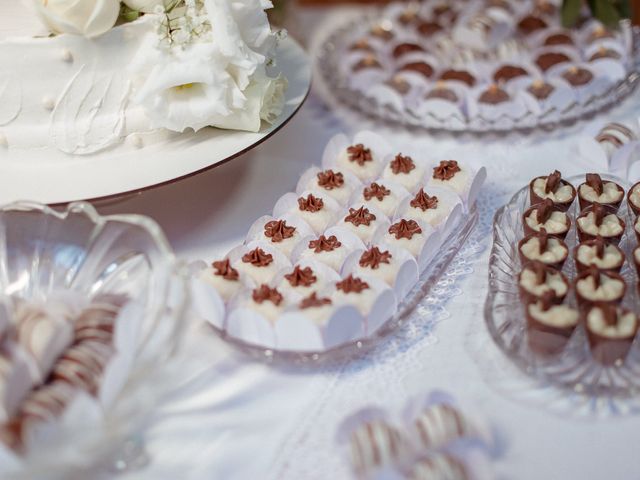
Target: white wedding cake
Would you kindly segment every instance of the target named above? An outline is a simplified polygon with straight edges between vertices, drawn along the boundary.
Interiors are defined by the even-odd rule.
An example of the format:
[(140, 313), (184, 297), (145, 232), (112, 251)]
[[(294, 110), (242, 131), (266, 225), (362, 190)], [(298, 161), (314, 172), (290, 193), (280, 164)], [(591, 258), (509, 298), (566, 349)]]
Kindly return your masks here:
[(264, 121), (271, 122), (281, 113), (287, 81), (282, 75), (268, 73), (278, 35), (271, 30), (265, 11), (272, 3), (267, 0), (11, 0), (3, 3), (4, 11), (0, 18), (0, 161), (28, 160), (36, 155), (58, 160), (72, 159), (76, 156), (130, 151), (190, 136), (205, 126), (259, 132)]

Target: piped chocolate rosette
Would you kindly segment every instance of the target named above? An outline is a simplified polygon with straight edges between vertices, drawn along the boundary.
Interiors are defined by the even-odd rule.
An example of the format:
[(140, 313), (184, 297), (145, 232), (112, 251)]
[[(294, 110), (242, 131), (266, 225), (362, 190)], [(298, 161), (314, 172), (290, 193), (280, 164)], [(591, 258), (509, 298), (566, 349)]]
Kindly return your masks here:
[(568, 211), (576, 196), (576, 189), (568, 182), (562, 179), (561, 173), (556, 170), (548, 175), (535, 178), (530, 182), (530, 204), (535, 205), (542, 202), (546, 199), (551, 200), (558, 209), (562, 211)]
[(66, 409), (80, 393), (97, 398), (100, 392), (103, 373), (116, 352), (114, 337), (117, 316), (127, 299), (117, 296), (99, 297), (77, 314), (72, 307), (61, 309), (59, 305), (51, 308), (20, 303), (15, 311), (16, 315), (1, 337), (0, 356), (0, 442), (19, 452), (29, 443), (39, 425), (54, 421), (63, 415)]

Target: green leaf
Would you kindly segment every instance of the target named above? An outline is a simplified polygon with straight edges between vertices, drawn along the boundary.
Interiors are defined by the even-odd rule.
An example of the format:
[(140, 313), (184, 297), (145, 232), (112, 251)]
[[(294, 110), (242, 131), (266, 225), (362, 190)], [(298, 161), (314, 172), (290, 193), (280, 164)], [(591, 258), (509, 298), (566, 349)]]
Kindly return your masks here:
[(614, 4), (611, 0), (595, 0), (595, 9), (594, 13), (595, 17), (608, 27), (616, 27), (620, 19), (620, 15)]
[(564, 0), (562, 5), (561, 14), (562, 22), (563, 26), (567, 27), (571, 27), (575, 25), (579, 17), (582, 3), (582, 0)]
[(135, 10), (130, 10), (126, 11), (121, 14), (121, 18), (126, 22), (130, 22), (135, 20), (140, 17), (140, 12)]

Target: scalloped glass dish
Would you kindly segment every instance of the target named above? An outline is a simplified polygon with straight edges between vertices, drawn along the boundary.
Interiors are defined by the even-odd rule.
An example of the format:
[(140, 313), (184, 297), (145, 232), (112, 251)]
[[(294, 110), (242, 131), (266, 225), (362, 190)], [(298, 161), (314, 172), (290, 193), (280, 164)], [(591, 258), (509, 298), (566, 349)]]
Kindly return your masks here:
[[(98, 415), (61, 421), (62, 428), (49, 429), (47, 438), (36, 438), (35, 447), (18, 456), (2, 455), (0, 474), (15, 478), (63, 478), (92, 476), (101, 471), (127, 470), (139, 460), (144, 427), (159, 396), (148, 383), (158, 379), (159, 372), (176, 349), (183, 327), (181, 320), (187, 302), (186, 283), (167, 240), (158, 225), (149, 218), (137, 215), (100, 216), (90, 204), (82, 202), (70, 204), (64, 211), (55, 210), (39, 203), (18, 202), (0, 208), (0, 301), (11, 319), (16, 300), (46, 304), (49, 299), (71, 298), (71, 294), (79, 298), (92, 299), (100, 295), (126, 296), (130, 301), (125, 305), (136, 327), (133, 331), (127, 330), (132, 360), (120, 387), (114, 391), (112, 401), (94, 400), (94, 404), (109, 407), (90, 410)], [(73, 401), (69, 408), (76, 407), (79, 402)], [(62, 418), (70, 416), (68, 408)]]
[[(529, 205), (529, 186), (516, 193), (508, 203), (496, 212), (493, 227), (493, 245), (489, 261), (489, 288), (484, 311), (486, 325), (493, 339), (506, 356), (525, 373), (545, 384), (557, 387), (594, 398), (613, 397), (627, 398), (637, 396), (640, 391), (640, 347), (637, 334), (625, 363), (619, 362), (611, 366), (606, 366), (593, 359), (589, 348), (584, 327), (579, 323), (562, 352), (552, 357), (542, 357), (534, 353), (528, 345), (526, 321), (518, 290), (518, 276), (521, 266), (517, 250), (518, 241), (523, 237), (522, 214)], [(638, 279), (635, 269), (629, 259), (633, 258), (631, 252), (636, 244), (633, 228), (633, 220), (625, 199), (618, 213), (625, 220), (627, 229), (619, 245), (627, 257), (621, 273), (629, 287), (622, 306), (638, 313), (640, 304), (636, 287)], [(570, 255), (562, 270), (570, 280), (576, 275), (575, 265)], [(572, 221), (572, 227), (566, 239), (570, 252), (576, 244), (576, 231)], [(630, 186), (627, 182), (610, 175), (601, 175), (602, 179), (614, 181), (627, 190)], [(566, 178), (574, 187), (584, 182), (584, 175)], [(576, 306), (575, 294), (571, 290), (566, 301), (569, 305)], [(575, 213), (577, 200), (568, 212)]]
[(435, 256), (422, 272), (416, 284), (400, 303), (396, 313), (372, 334), (366, 337), (340, 345), (331, 349), (316, 352), (283, 350), (267, 348), (243, 341), (229, 335), (223, 330), (212, 325), (210, 326), (222, 339), (236, 347), (241, 351), (259, 360), (285, 364), (323, 364), (342, 361), (360, 356), (383, 341), (408, 322), (425, 320), (417, 317), (416, 310), (422, 299), (428, 295), (432, 287), (436, 284), (454, 258), (463, 246), (473, 231), (478, 219), (478, 208), (474, 204), (471, 211), (462, 216), (458, 224), (443, 242), (439, 255)]
[[(547, 131), (572, 125), (579, 121), (588, 119), (614, 106), (633, 92), (640, 78), (640, 59), (636, 53), (627, 72), (626, 78), (613, 85), (602, 93), (590, 95), (572, 103), (561, 110), (552, 107), (539, 113), (527, 112), (518, 116), (509, 116), (505, 114), (495, 118), (484, 117), (480, 114), (472, 117), (465, 112), (461, 115), (440, 116), (429, 112), (421, 118), (404, 103), (401, 108), (385, 103), (351, 86), (341, 67), (344, 52), (349, 44), (358, 38), (353, 32), (364, 33), (385, 20), (378, 11), (364, 15), (360, 14), (351, 16), (325, 36), (316, 56), (316, 68), (326, 86), (326, 91), (342, 104), (371, 118), (399, 126), (416, 128), (434, 132), (455, 133), (462, 132), (474, 135), (519, 133), (527, 134), (537, 130)], [(632, 30), (633, 52), (639, 51), (634, 47), (640, 43), (640, 30), (634, 27)]]

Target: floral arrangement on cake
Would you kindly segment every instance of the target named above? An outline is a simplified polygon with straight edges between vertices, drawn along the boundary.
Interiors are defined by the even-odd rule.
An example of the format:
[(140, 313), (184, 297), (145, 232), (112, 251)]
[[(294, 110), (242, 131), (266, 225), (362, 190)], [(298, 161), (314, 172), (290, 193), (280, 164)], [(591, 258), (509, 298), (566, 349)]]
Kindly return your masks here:
[(206, 126), (251, 131), (260, 131), (262, 120), (272, 123), (281, 114), (287, 82), (282, 75), (268, 76), (267, 67), (274, 64), (273, 53), (281, 32), (272, 32), (265, 10), (272, 7), (271, 1), (264, 0), (123, 0), (23, 0), (27, 7), (31, 7), (51, 36), (68, 35), (81, 36), (92, 42), (112, 42), (119, 27), (132, 23), (144, 24), (144, 28), (132, 29), (129, 37), (135, 37), (137, 50), (127, 70), (129, 92), (126, 100), (127, 104), (142, 107), (152, 127), (181, 132), (190, 129), (197, 131)]

